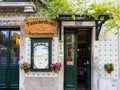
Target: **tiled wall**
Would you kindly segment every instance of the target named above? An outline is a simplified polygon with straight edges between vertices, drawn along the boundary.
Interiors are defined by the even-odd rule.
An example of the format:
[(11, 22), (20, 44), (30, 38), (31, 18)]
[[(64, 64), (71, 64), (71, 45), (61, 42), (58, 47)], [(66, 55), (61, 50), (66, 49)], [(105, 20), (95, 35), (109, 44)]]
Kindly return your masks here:
[[(118, 77), (118, 35), (114, 35), (114, 31), (116, 30), (109, 31), (109, 36), (108, 33), (106, 35), (106, 28), (102, 28), (101, 32), (100, 32), (98, 44), (99, 44), (98, 47), (98, 52), (99, 68), (99, 78), (114, 78)], [(63, 55), (63, 51), (62, 52), (61, 54), (61, 50), (63, 50), (63, 49), (62, 47), (61, 49), (61, 44), (63, 47), (63, 42), (59, 41), (58, 38), (53, 38), (52, 51), (53, 52), (52, 55), (52, 62), (60, 62), (60, 61), (62, 57), (61, 55)], [(26, 18), (26, 14), (1, 14), (0, 16), (0, 20), (10, 20), (13, 21), (9, 23), (9, 24), (15, 25), (16, 21), (18, 22), (20, 20), (24, 20)], [(58, 74), (50, 72), (31, 72), (24, 75), (27, 77), (56, 77), (58, 76)], [(110, 62), (114, 63), (115, 69), (112, 73), (113, 74), (107, 74), (107, 73), (104, 69), (104, 64)], [(30, 49), (30, 40), (29, 38), (26, 38), (25, 42), (26, 41), (25, 45), (27, 45), (24, 47), (28, 48), (26, 50), (26, 54), (25, 58), (27, 58), (24, 60), (28, 61), (26, 60), (30, 61), (30, 54), (31, 56)], [(27, 15), (27, 19), (29, 17), (41, 17), (41, 18), (45, 16), (42, 13), (41, 15), (42, 9), (41, 12), (36, 14)], [(58, 52), (56, 55), (57, 50)], [(23, 77), (22, 75), (24, 74), (22, 74), (21, 77)], [(35, 79), (37, 80), (39, 78)], [(20, 23), (19, 24), (20, 26)], [(61, 81), (61, 78), (60, 79)]]
[[(58, 58), (58, 52), (56, 51), (60, 51), (59, 50), (58, 46), (59, 48), (58, 42), (58, 38), (53, 38), (52, 43), (52, 63), (60, 62)], [(26, 73), (26, 77), (57, 77), (57, 74), (53, 72), (28, 72), (30, 73)], [(30, 38), (26, 38), (26, 61), (29, 61), (30, 63), (31, 59), (31, 49), (30, 51), (31, 47), (31, 43)]]
[[(27, 18), (40, 18), (38, 17), (42, 18), (46, 18), (45, 17), (42, 12), (43, 12), (43, 11), (42, 7), (38, 13), (25, 14), (27, 13), (22, 14), (24, 13), (18, 14), (19, 13), (14, 14), (16, 13), (12, 14), (14, 13), (10, 14), (9, 13), (7, 14), (1, 14), (0, 17), (0, 26), (4, 27), (6, 26), (10, 26), (15, 27), (13, 26), (17, 27), (15, 26), (21, 26), (22, 23), (23, 27), (24, 27), (23, 23), (24, 25), (24, 19)], [(58, 38), (53, 38), (52, 43), (52, 61), (53, 63), (57, 62), (61, 62), (60, 61), (58, 57), (59, 56), (57, 52), (60, 51), (59, 41)], [(24, 55), (20, 54), (22, 55), (20, 56), (24, 58), (21, 58), (21, 61), (29, 61), (30, 63), (31, 59), (31, 52), (30, 54), (31, 45), (30, 38), (26, 38), (25, 42), (21, 44), (23, 44), (24, 47), (25, 45), (25, 58)], [(57, 74), (53, 72), (30, 72), (26, 74), (25, 73), (26, 77), (57, 77)], [(5, 22), (7, 23), (3, 23), (3, 21)], [(23, 37), (22, 33), (21, 36), (22, 37)], [(21, 31), (24, 32), (24, 31), (25, 30)]]
[(4, 13), (1, 13), (0, 16), (0, 20), (24, 20), (26, 18), (35, 18), (40, 17), (41, 18), (45, 17), (43, 14), (43, 8), (41, 8), (39, 12), (35, 13), (29, 13), (31, 14), (27, 13), (6, 13), (8, 14)]
[[(111, 30), (107, 32), (106, 33), (107, 29), (106, 28), (102, 28), (102, 29), (99, 36), (99, 47), (98, 51), (99, 61), (99, 77), (106, 78), (117, 78), (118, 76), (118, 35), (115, 35), (115, 32), (118, 30)], [(106, 63), (113, 63), (114, 65), (114, 71), (110, 74), (107, 73), (104, 69), (104, 64)]]

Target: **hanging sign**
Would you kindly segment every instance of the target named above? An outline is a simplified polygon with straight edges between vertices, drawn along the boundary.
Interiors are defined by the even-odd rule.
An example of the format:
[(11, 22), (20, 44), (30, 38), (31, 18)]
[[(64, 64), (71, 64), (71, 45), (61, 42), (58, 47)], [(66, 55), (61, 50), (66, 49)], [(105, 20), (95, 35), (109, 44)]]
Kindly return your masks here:
[(39, 18), (28, 18), (26, 19), (25, 20), (25, 33), (26, 37), (57, 37), (58, 35), (57, 27), (58, 27), (57, 21), (54, 19)]

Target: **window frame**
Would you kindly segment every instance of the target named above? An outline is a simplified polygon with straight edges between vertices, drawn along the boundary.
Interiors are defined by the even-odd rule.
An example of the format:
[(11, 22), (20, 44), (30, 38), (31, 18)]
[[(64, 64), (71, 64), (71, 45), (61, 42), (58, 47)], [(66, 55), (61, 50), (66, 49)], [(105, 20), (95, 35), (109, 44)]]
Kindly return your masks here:
[[(52, 58), (52, 38), (31, 38), (31, 62), (30, 71), (45, 71), (46, 72), (51, 71), (50, 66)], [(47, 42), (48, 44), (48, 68), (34, 68), (35, 64), (34, 66), (34, 43), (38, 43), (38, 42), (42, 43), (40, 42), (45, 43)]]

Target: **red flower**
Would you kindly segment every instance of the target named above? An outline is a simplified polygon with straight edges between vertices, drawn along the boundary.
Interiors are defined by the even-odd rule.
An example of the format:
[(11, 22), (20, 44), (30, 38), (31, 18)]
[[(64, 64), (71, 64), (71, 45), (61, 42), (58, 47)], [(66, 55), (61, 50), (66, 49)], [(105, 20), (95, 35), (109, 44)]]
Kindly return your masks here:
[(50, 64), (50, 66), (51, 70), (55, 72), (55, 73), (59, 73), (57, 72), (61, 70), (61, 63), (52, 63), (54, 64)]
[(23, 62), (20, 64), (20, 68), (23, 69), (30, 69), (30, 63), (28, 62)]
[(57, 68), (58, 71), (62, 70), (60, 69), (62, 68)]

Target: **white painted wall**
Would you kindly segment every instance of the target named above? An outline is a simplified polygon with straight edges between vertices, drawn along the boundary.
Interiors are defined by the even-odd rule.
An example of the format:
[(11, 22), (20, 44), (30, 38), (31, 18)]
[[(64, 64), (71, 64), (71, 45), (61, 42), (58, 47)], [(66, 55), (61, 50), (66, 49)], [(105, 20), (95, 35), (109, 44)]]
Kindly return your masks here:
[[(111, 30), (108, 32), (107, 33), (107, 28), (103, 27), (102, 28), (102, 29), (100, 33), (99, 40), (99, 47), (98, 51), (99, 59), (99, 71), (98, 75), (99, 79), (99, 85), (101, 86), (102, 83), (106, 84), (104, 85), (102, 89), (105, 88), (111, 87), (114, 89), (112, 90), (117, 90), (119, 89), (114, 87), (118, 87), (118, 80), (119, 82), (118, 77), (119, 77), (118, 72), (119, 70), (118, 69), (119, 63), (118, 65), (119, 58), (118, 60), (119, 53), (118, 55), (119, 42), (118, 35), (115, 35), (115, 33), (117, 30), (115, 29)], [(106, 63), (113, 63), (114, 65), (114, 71), (110, 74), (107, 73), (104, 69), (104, 64)], [(105, 83), (104, 82), (105, 80), (107, 82)]]

